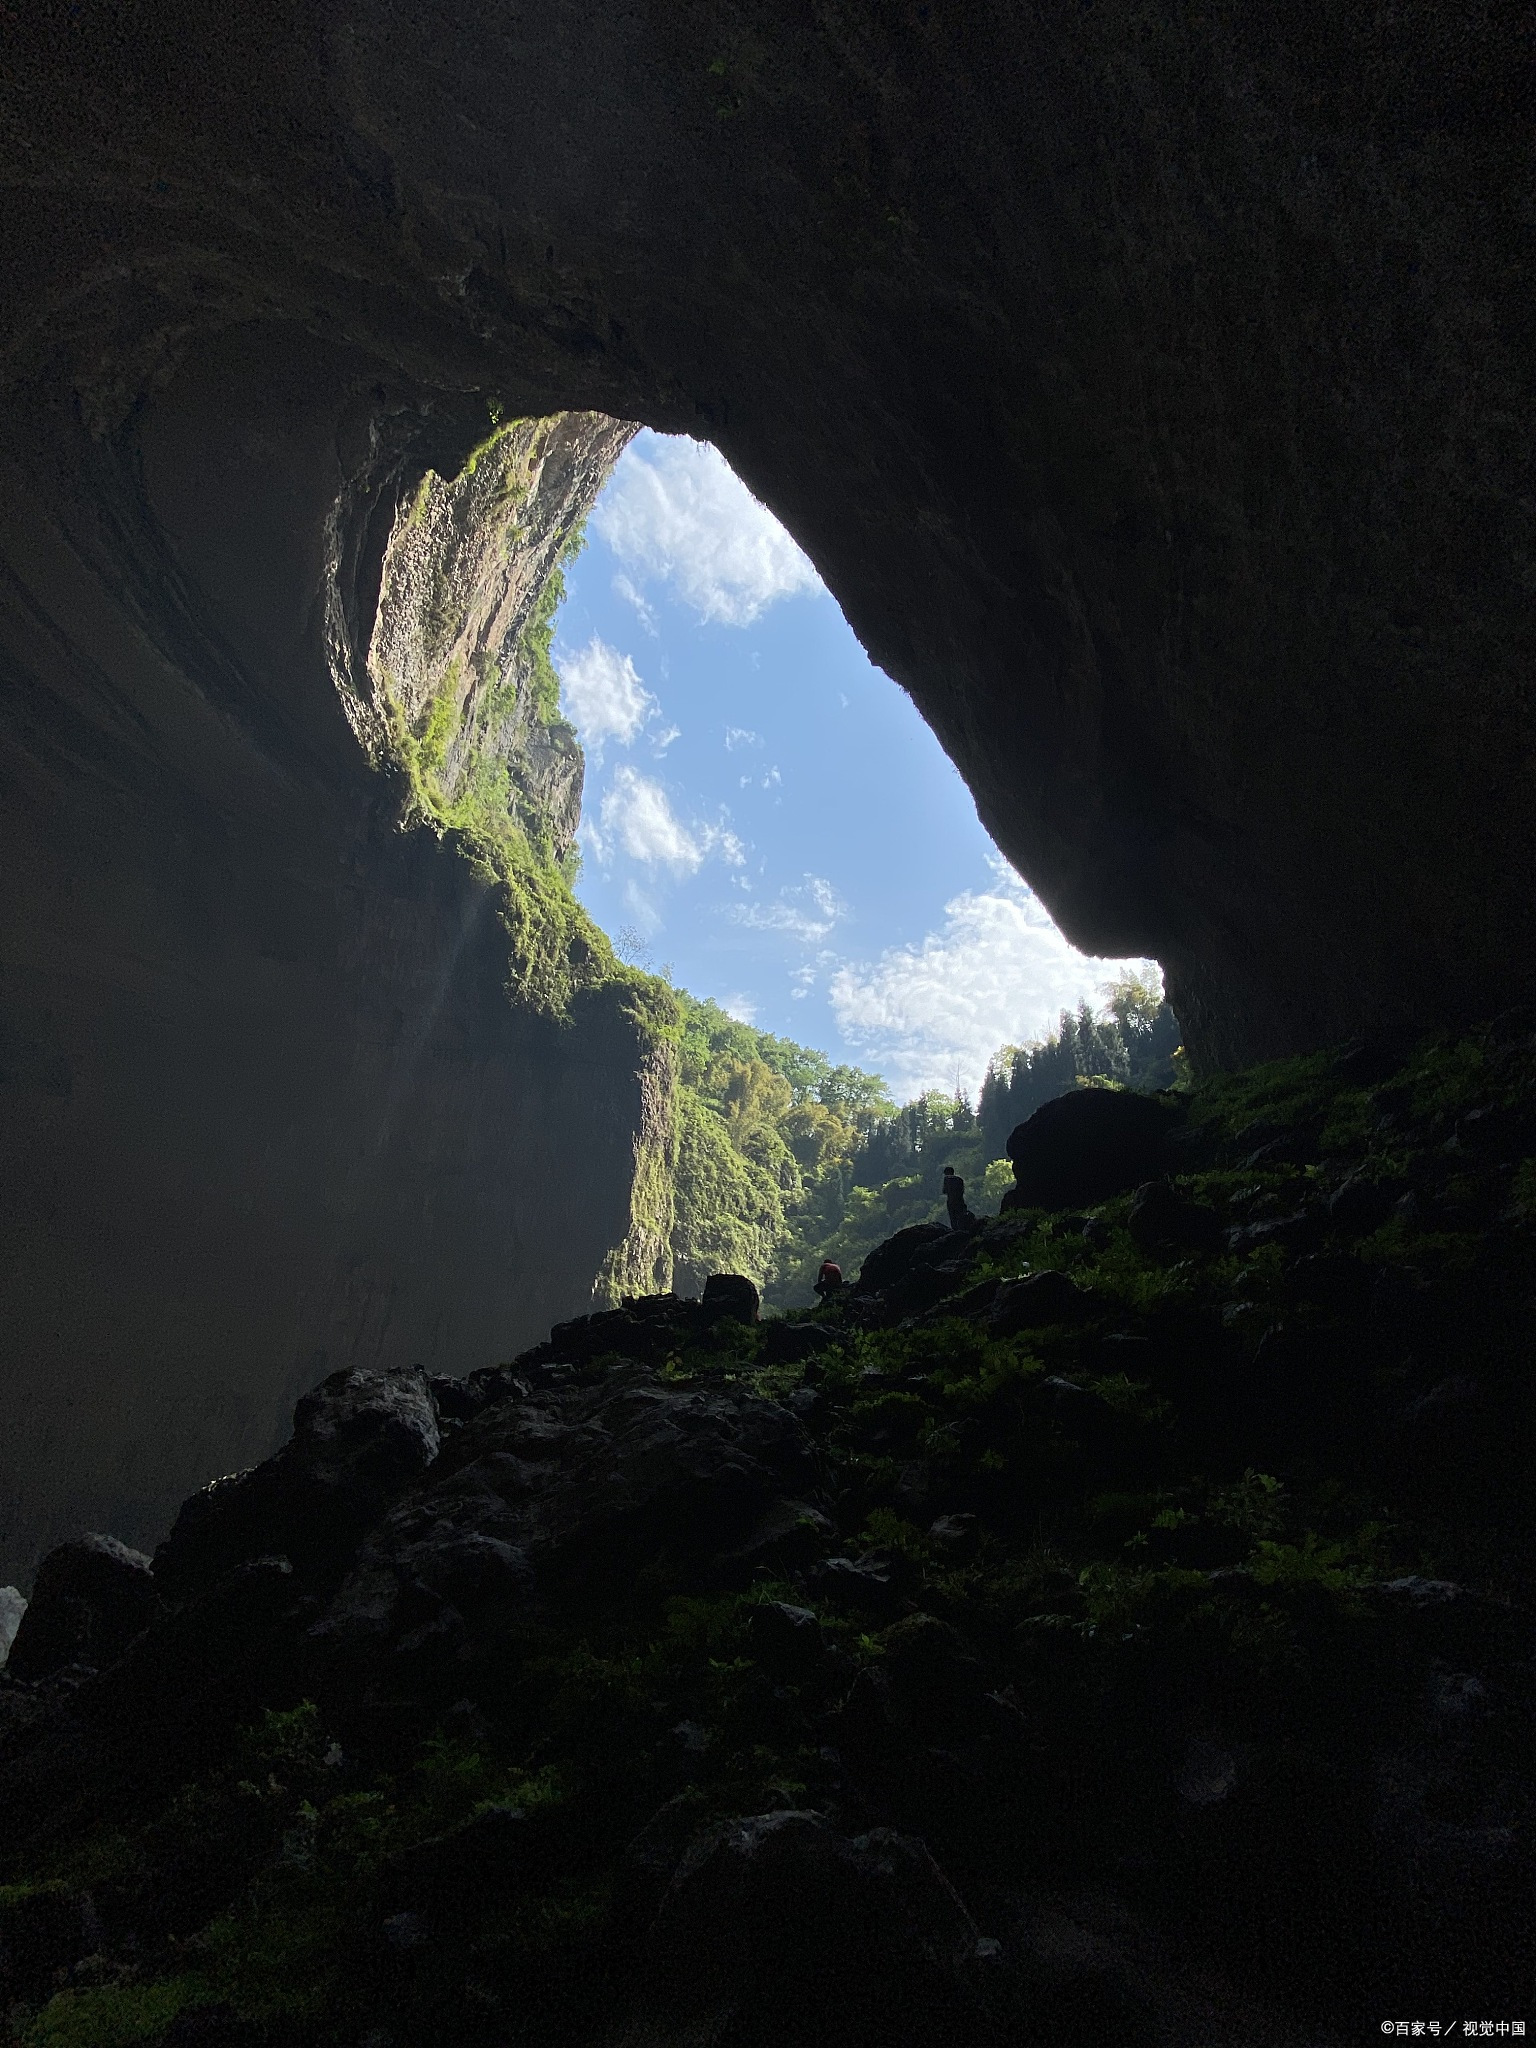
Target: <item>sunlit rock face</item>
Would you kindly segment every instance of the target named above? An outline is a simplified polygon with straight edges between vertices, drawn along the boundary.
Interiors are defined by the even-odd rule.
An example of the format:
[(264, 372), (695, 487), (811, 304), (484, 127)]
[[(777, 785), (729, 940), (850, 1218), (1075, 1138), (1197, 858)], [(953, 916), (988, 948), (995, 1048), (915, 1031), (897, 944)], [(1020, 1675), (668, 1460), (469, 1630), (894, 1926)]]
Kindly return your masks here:
[[(874, 657), (910, 690), (968, 780), (986, 824), (1080, 946), (1162, 959), (1194, 1055), (1218, 1063), (1486, 1013), (1533, 990), (1528, 274), (1512, 256), (1526, 152), (1519, 53), (1499, 22), (1418, 0), (1378, 13), (1291, 4), (1206, 10), (1016, 7), (542, 4), (95, 7), (25, 8), (7, 30), (4, 94), (4, 867), (6, 1512), (28, 1530), (50, 1515), (30, 1478), (89, 1436), (103, 1522), (138, 1540), (220, 1440), (233, 1462), (265, 1446), (295, 1386), (354, 1356), (447, 1363), (502, 1350), (625, 1233), (642, 1057), (616, 1011), (582, 1040), (504, 1002), (509, 950), (474, 876), (428, 834), (405, 835), (359, 740), (380, 562), (424, 468), (456, 475), (496, 400), (513, 416), (580, 408), (709, 436), (807, 547)], [(256, 1399), (235, 1352), (289, 1381)]]

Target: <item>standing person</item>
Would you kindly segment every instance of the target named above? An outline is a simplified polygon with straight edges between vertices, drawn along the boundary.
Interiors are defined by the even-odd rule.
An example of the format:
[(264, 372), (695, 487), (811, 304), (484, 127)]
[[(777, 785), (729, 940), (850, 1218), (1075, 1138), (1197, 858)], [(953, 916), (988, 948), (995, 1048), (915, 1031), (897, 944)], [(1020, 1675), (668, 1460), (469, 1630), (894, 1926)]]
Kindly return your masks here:
[(959, 1231), (974, 1228), (978, 1220), (968, 1207), (965, 1200), (965, 1184), (963, 1178), (956, 1174), (952, 1166), (947, 1165), (943, 1170), (943, 1192), (948, 1214), (949, 1225), (952, 1230)]

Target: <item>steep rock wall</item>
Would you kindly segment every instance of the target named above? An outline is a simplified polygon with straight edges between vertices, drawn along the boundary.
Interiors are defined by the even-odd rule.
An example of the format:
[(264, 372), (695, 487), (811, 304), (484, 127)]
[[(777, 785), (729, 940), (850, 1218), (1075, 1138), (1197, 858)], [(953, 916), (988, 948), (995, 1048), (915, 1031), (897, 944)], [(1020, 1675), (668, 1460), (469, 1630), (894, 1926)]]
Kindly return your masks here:
[[(506, 1355), (588, 1301), (599, 1266), (630, 1230), (637, 1141), (666, 1058), (570, 899), (543, 955), (518, 943), (565, 887), (549, 862), (569, 838), (581, 767), (556, 728), (532, 715), (524, 632), (553, 564), (628, 430), (576, 416), (509, 427), (482, 468), (521, 464), (521, 531), (484, 558), (451, 545), (464, 486), (421, 474), (431, 456), (451, 480), (486, 410), (453, 421), (346, 350), (253, 326), (189, 349), (175, 372), (112, 437), (92, 436), (64, 390), (4, 424), (0, 515), (8, 571), (0, 601), (0, 869), (6, 877), (0, 976), (0, 1580), (24, 1576), (40, 1547), (88, 1525), (151, 1543), (188, 1487), (270, 1451), (297, 1394), (335, 1366), (370, 1361), (458, 1373)], [(443, 833), (419, 781), (397, 762), (379, 654), (421, 637), (405, 556), (461, 599), (441, 646), (501, 709), (470, 700), (454, 773), (501, 799), (504, 833)], [(400, 668), (400, 728), (408, 737), (430, 675)], [(435, 514), (388, 547), (424, 489)], [(546, 849), (517, 828), (548, 802)]]

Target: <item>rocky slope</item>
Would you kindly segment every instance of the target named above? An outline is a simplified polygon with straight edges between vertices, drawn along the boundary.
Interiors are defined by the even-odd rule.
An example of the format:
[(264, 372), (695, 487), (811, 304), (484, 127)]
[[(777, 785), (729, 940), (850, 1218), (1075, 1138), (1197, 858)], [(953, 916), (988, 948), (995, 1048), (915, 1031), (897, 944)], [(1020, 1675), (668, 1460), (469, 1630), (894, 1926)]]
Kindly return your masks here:
[(1112, 1096), (1030, 1120), (1012, 1143), (1019, 1200), (969, 1236), (918, 1226), (871, 1253), (856, 1284), (812, 1315), (756, 1322), (739, 1286), (627, 1301), (462, 1384), (405, 1369), (340, 1371), (298, 1407), (292, 1441), (270, 1462), (191, 1499), (152, 1562), (99, 1539), (51, 1559), (0, 1687), (0, 1958), (19, 2042), (184, 2043), (876, 2044), (1350, 2042), (1397, 2013), (1519, 2016), (1531, 1982), (1536, 1830), (1530, 1340), (1536, 1301), (1536, 1041), (1529, 1016), (1429, 1046), (1396, 1073), (1357, 1048), (1209, 1084), (1185, 1104)]
[(43, 1547), (91, 1525), (152, 1546), (190, 1486), (272, 1450), (298, 1393), (344, 1364), (467, 1370), (588, 1301), (595, 1274), (631, 1234), (638, 1144), (670, 1068), (637, 996), (571, 898), (559, 865), (580, 799), (580, 760), (549, 696), (546, 597), (562, 551), (630, 430), (595, 415), (493, 425), (479, 401), (456, 419), (380, 382), (374, 368), (334, 342), (273, 346), (259, 328), (190, 351), (118, 431), (103, 438), (72, 408), (11, 408), (0, 432), (0, 527), (8, 568), (0, 605), (0, 857), (7, 879), (0, 979), (0, 1583), (27, 1578)]

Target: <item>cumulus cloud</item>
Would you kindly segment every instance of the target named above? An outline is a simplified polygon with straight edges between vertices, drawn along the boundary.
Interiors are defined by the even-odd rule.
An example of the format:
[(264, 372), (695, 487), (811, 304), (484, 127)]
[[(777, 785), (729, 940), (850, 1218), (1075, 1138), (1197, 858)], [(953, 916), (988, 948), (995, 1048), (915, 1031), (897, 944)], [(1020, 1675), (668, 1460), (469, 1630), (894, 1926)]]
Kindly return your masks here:
[(725, 746), (727, 751), (735, 751), (742, 747), (754, 747), (761, 746), (762, 742), (760, 735), (749, 729), (727, 726), (725, 730)]
[(845, 964), (831, 977), (829, 996), (840, 1033), (885, 1073), (898, 1094), (908, 1097), (927, 1088), (950, 1089), (958, 1076), (974, 1095), (990, 1058), (1001, 1045), (1043, 1037), (1053, 1029), (1061, 1010), (1096, 998), (1103, 982), (1148, 962), (1094, 959), (1073, 949), (1028, 888), (1004, 861), (997, 859), (993, 888), (962, 893), (946, 904), (942, 928), (915, 945), (889, 949), (872, 965)]
[(631, 658), (595, 636), (580, 651), (560, 656), (559, 669), (567, 713), (588, 748), (600, 751), (604, 741), (610, 738), (627, 747), (657, 710), (657, 701), (645, 687)]
[[(594, 528), (631, 573), (666, 581), (683, 601), (708, 620), (736, 626), (750, 625), (776, 600), (822, 588), (813, 566), (775, 518), (745, 489), (713, 446), (683, 438), (646, 434), (626, 451), (591, 515)], [(638, 596), (632, 582), (622, 596)]]
[(734, 993), (720, 998), (719, 1006), (731, 1017), (747, 1026), (753, 1024), (757, 1014), (758, 1006), (754, 999), (742, 993)]
[(694, 874), (711, 856), (738, 870), (746, 864), (747, 848), (729, 824), (724, 809), (716, 821), (686, 823), (677, 815), (663, 786), (626, 763), (617, 768), (599, 806), (595, 824), (589, 817), (583, 825), (583, 847), (606, 866), (617, 852), (650, 868), (667, 868), (680, 877)]
[(846, 908), (829, 881), (807, 873), (801, 886), (781, 890), (773, 903), (734, 907), (732, 914), (734, 921), (754, 929), (776, 931), (808, 944), (817, 942), (826, 936), (846, 913)]
[(626, 764), (617, 769), (600, 806), (601, 830), (597, 849), (602, 859), (614, 848), (647, 865), (664, 866), (681, 875), (695, 872), (704, 861), (706, 849), (695, 835), (678, 819), (662, 786)]

